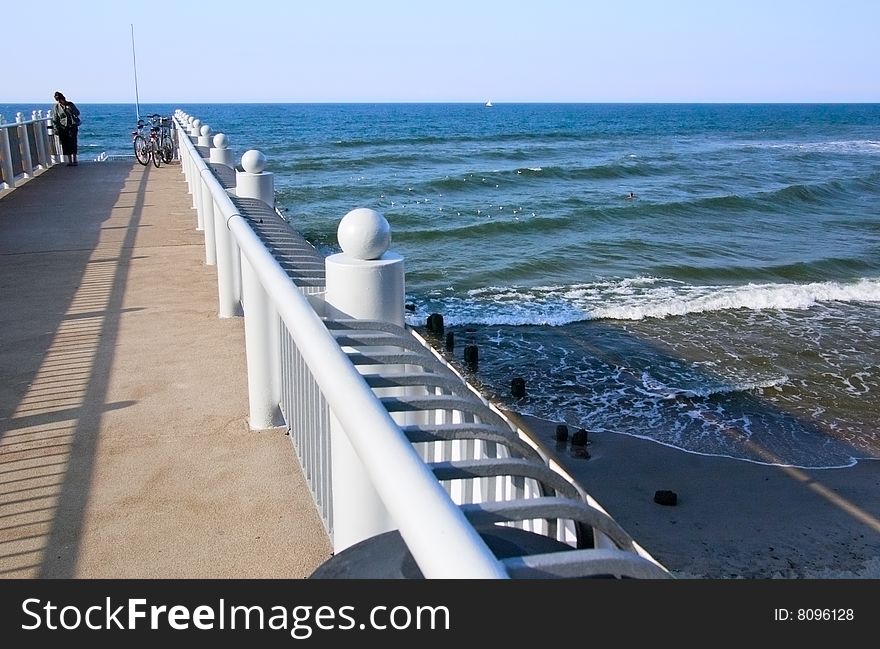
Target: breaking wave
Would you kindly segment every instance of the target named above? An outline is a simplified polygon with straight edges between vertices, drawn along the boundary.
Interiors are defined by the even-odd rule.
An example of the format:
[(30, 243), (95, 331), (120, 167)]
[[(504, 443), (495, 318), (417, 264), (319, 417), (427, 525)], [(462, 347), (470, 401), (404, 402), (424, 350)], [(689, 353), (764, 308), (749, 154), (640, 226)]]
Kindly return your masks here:
[(749, 284), (736, 286), (702, 286), (655, 278), (641, 277), (637, 278), (563, 286), (519, 287), (492, 287), (471, 290), (463, 297), (432, 294), (419, 301), (417, 313), (424, 317), (432, 311), (443, 310), (446, 322), (455, 325), (560, 325), (589, 320), (642, 320), (650, 318), (664, 318), (735, 309), (760, 310), (805, 310), (824, 302), (880, 302), (880, 278), (865, 278), (852, 282), (838, 282)]

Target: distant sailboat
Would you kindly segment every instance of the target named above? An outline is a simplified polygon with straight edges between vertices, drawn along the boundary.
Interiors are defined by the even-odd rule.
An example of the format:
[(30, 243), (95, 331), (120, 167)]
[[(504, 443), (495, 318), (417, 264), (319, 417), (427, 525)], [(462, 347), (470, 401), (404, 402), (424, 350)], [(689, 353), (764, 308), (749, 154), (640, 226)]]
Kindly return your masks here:
[(486, 107), (492, 107), (493, 105), (491, 101), (487, 101), (485, 104)]

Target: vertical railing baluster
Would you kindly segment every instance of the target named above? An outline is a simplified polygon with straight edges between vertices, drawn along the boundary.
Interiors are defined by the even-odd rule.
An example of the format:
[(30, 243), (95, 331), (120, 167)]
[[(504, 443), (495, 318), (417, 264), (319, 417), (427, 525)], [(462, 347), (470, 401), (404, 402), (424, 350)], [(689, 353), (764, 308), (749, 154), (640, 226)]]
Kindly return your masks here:
[(10, 126), (6, 125), (5, 118), (0, 114), (0, 165), (2, 165), (2, 174), (3, 182), (7, 188), (11, 189), (15, 187), (15, 174), (12, 161), (11, 143), (9, 130)]
[(29, 178), (34, 176), (34, 169), (29, 141), (29, 135), (26, 122), (23, 113), (18, 112), (16, 116), (18, 131), (20, 151), (24, 176)]

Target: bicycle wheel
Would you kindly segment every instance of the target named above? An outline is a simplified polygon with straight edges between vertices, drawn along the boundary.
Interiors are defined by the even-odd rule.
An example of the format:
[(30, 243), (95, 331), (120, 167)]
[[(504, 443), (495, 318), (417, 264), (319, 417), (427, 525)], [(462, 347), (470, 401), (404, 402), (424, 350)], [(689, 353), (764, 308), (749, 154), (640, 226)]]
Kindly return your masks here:
[(139, 163), (145, 166), (149, 163), (150, 154), (147, 142), (143, 136), (137, 134), (133, 140), (134, 153)]
[(154, 166), (158, 168), (160, 166), (162, 158), (162, 154), (158, 144), (155, 140), (151, 144), (151, 155)]
[(161, 148), (163, 161), (167, 164), (171, 163), (174, 157), (174, 146), (169, 137), (163, 140)]

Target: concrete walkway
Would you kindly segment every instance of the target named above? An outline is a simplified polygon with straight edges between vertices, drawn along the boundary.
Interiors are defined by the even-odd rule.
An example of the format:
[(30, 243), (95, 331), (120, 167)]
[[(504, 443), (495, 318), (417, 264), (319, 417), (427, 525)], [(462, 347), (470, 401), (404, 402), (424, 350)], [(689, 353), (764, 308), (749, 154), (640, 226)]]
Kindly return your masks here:
[(203, 235), (195, 229), (196, 217), (179, 166), (143, 167), (134, 162), (117, 161), (54, 167), (0, 199), (0, 577), (81, 578), (298, 578), (307, 576), (330, 555), (330, 544), (294, 455), (293, 447), (283, 430), (249, 431), (247, 424), (247, 396), (242, 319), (218, 319), (215, 271), (204, 263)]

